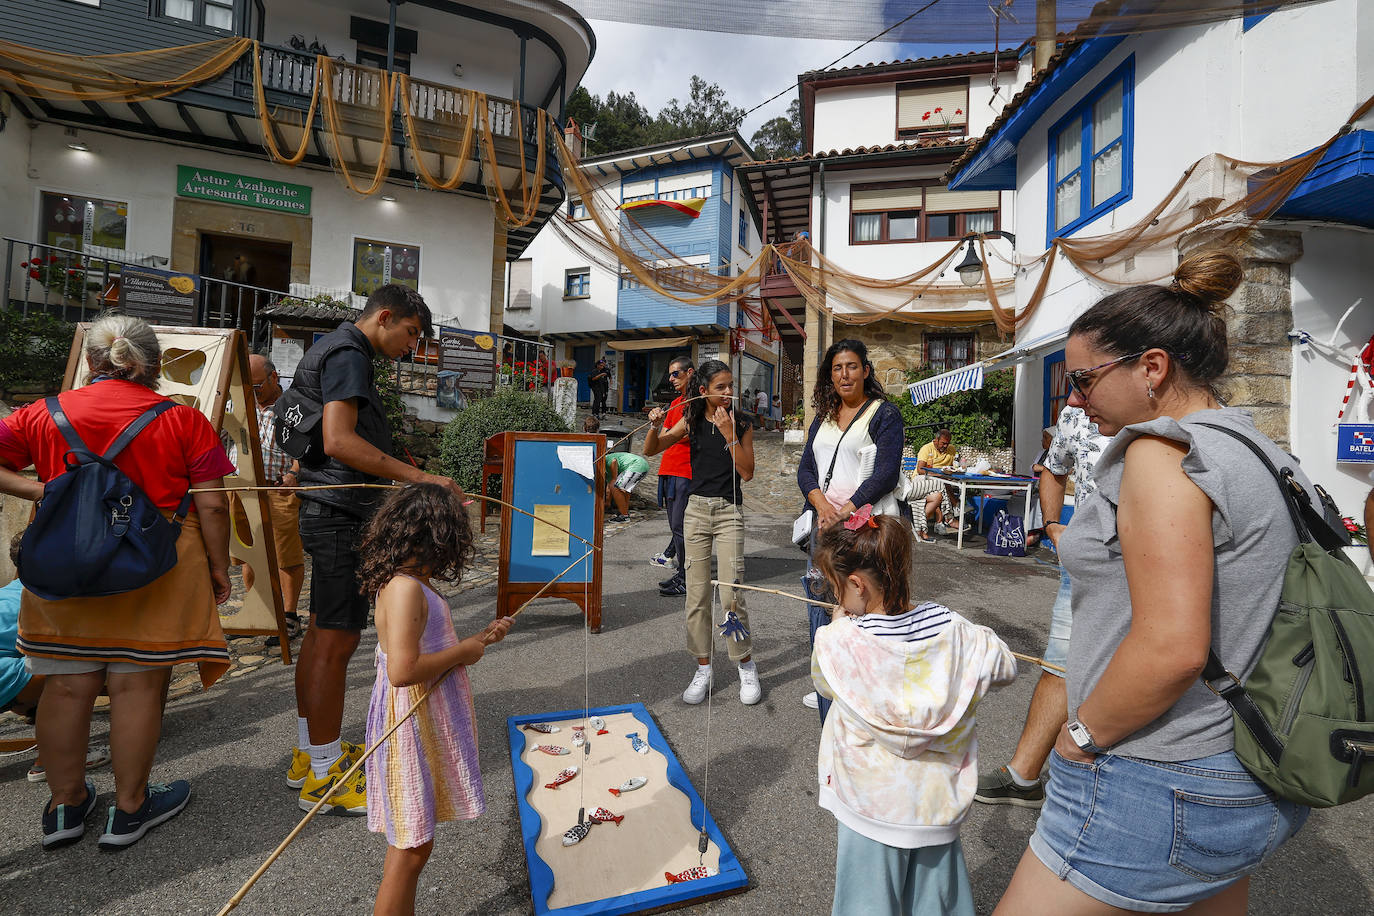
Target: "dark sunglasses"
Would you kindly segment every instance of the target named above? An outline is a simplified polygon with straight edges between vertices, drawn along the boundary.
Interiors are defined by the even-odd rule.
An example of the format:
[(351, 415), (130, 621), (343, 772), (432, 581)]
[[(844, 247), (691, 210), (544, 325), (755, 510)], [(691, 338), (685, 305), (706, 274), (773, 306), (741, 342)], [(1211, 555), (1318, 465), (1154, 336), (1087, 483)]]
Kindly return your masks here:
[(668, 373), (668, 379), (675, 379), (680, 376), (688, 374), (690, 370), (680, 369), (678, 370), (673, 370)]
[(1097, 372), (1124, 362), (1138, 358), (1148, 351), (1141, 351), (1136, 353), (1125, 355), (1093, 367), (1066, 372), (1066, 380), (1073, 391), (1077, 392), (1085, 400), (1088, 396), (1088, 392), (1095, 380), (1092, 376)]

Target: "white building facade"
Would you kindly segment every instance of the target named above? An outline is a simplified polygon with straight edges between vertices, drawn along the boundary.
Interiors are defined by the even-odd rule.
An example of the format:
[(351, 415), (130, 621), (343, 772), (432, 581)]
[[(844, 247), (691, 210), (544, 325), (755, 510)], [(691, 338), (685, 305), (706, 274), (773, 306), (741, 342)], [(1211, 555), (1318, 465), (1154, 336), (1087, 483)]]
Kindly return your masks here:
[[(1333, 0), (1212, 24), (1125, 37), (1079, 37), (1069, 42), (952, 170), (952, 189), (1015, 191), (1017, 250), (1023, 263), (1035, 257), (1057, 237), (1086, 239), (1132, 226), (1153, 212), (1193, 163), (1215, 153), (1253, 162), (1276, 162), (1310, 151), (1336, 134), (1359, 105), (1374, 94), (1374, 7), (1356, 0)], [(1374, 335), (1374, 305), (1369, 300), (1369, 264), (1374, 262), (1374, 125), (1368, 118), (1351, 126), (1282, 206), (1236, 252), (1246, 265), (1247, 280), (1231, 302), (1231, 371), (1223, 387), (1230, 403), (1252, 410), (1261, 429), (1296, 454), (1309, 475), (1328, 488), (1345, 514), (1360, 516), (1372, 465), (1337, 461), (1337, 421), (1353, 359)], [(1024, 466), (1040, 449), (1040, 428), (1051, 422), (1066, 399), (1062, 345), (1072, 319), (1116, 287), (1094, 281), (1059, 257), (1040, 306), (1017, 332), (1016, 444), (1018, 463)], [(1017, 274), (1017, 300), (1027, 302), (1041, 274), (1035, 268)], [(1182, 239), (1172, 256), (1208, 242), (1204, 231)], [(1132, 262), (1118, 266), (1130, 282)]]

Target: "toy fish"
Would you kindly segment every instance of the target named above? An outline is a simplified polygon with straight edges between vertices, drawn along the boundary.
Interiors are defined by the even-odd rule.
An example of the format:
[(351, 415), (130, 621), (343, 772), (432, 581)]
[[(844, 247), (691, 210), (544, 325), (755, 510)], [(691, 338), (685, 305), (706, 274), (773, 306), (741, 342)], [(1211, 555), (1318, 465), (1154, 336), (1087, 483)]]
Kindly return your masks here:
[(614, 795), (619, 796), (624, 793), (636, 790), (647, 784), (647, 779), (644, 777), (637, 776), (627, 779), (620, 787), (608, 789)]
[(591, 820), (583, 822), (579, 822), (563, 834), (562, 845), (567, 846), (572, 846), (577, 844), (589, 834), (591, 828), (595, 822)]
[(597, 807), (590, 812), (587, 816), (589, 821), (596, 823), (614, 822), (618, 827), (625, 815), (616, 815), (609, 810), (603, 807)]
[(557, 733), (562, 729), (558, 726), (547, 723), (530, 723), (521, 726), (522, 729), (547, 734)]
[(589, 720), (589, 727), (596, 729), (596, 735), (604, 735), (608, 733), (605, 720), (598, 716), (599, 717), (594, 717)]
[(572, 743), (574, 747), (582, 747), (586, 740), (584, 730), (584, 726), (573, 726), (572, 729), (573, 733), (572, 738)]
[(741, 641), (749, 635), (749, 630), (743, 625), (742, 621), (732, 608), (727, 612), (725, 621), (717, 626), (723, 637), (736, 641)]
[(679, 883), (716, 876), (720, 872), (712, 867), (699, 865), (683, 871), (675, 875), (669, 872), (665, 872), (665, 877), (669, 883)]
[(650, 749), (648, 744), (640, 737), (637, 732), (631, 732), (625, 736), (631, 740), (632, 749), (637, 753), (643, 755), (647, 755)]
[(578, 774), (579, 770), (577, 766), (572, 766), (561, 771), (554, 779), (551, 783), (545, 785), (546, 788), (555, 789), (564, 784), (570, 781)]
[(535, 749), (550, 755), (556, 756), (567, 755), (571, 753), (569, 749), (565, 747), (553, 745), (537, 745)]

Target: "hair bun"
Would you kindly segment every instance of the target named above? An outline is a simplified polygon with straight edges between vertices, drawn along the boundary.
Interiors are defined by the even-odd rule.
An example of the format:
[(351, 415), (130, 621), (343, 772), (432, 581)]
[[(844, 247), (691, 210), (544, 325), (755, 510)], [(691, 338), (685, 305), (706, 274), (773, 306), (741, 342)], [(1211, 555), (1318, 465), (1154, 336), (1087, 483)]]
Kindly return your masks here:
[(1208, 250), (1195, 253), (1183, 259), (1174, 273), (1173, 288), (1212, 311), (1214, 304), (1222, 303), (1236, 291), (1243, 279), (1243, 270), (1239, 261), (1231, 254), (1217, 250)]

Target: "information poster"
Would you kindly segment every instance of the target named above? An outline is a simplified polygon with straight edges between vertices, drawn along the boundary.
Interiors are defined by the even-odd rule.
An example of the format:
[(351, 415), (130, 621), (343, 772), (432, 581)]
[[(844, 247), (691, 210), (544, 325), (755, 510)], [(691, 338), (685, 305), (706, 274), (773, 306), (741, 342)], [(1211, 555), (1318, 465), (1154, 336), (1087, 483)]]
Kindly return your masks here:
[(128, 202), (94, 199), (44, 191), (41, 198), (41, 220), (43, 240), (47, 244), (74, 250), (82, 250), (91, 245), (117, 249), (125, 249), (128, 226)]
[(495, 389), (497, 375), (495, 338), (488, 333), (441, 326), (439, 330), (439, 372), (452, 372), (456, 374), (456, 385), (468, 391)]
[(531, 556), (570, 556), (570, 540), (567, 530), (571, 523), (571, 505), (547, 505), (535, 504), (533, 508), (534, 519), (532, 529)]
[(125, 314), (146, 319), (152, 324), (172, 326), (195, 326), (199, 288), (199, 277), (174, 273), (151, 268), (128, 265), (123, 268), (120, 284), (119, 307)]
[(418, 290), (418, 283), (420, 264), (420, 246), (359, 238), (354, 240), (352, 292), (365, 297), (381, 286), (392, 283)]

